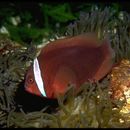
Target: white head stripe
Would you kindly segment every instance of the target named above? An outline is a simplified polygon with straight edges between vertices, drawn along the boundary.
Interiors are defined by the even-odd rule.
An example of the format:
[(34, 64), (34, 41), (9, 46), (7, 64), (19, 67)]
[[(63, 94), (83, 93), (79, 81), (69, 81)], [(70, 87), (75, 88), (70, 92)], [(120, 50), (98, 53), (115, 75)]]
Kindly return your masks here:
[(34, 59), (33, 69), (34, 73), (34, 77), (39, 90), (40, 90), (41, 94), (45, 97), (47, 97), (46, 92), (45, 94), (44, 84), (42, 79), (41, 72), (39, 65), (39, 63), (37, 59), (38, 58)]

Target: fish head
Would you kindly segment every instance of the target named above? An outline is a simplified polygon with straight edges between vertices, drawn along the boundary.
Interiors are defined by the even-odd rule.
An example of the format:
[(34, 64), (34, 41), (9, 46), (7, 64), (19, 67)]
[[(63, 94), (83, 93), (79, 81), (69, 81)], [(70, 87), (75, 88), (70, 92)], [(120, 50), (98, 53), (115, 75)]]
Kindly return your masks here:
[(38, 95), (36, 96), (41, 96), (41, 94), (38, 88), (37, 89), (37, 85), (34, 77), (33, 71), (33, 68), (34, 67), (30, 66), (27, 72), (25, 80), (25, 90), (30, 93), (33, 94)]
[(36, 58), (33, 63), (32, 66), (31, 65), (27, 72), (25, 80), (25, 90), (30, 93), (32, 94), (46, 98), (55, 98), (54, 95), (54, 94), (53, 90), (50, 86), (46, 87), (44, 79), (43, 79), (41, 67), (40, 67), (38, 58)]

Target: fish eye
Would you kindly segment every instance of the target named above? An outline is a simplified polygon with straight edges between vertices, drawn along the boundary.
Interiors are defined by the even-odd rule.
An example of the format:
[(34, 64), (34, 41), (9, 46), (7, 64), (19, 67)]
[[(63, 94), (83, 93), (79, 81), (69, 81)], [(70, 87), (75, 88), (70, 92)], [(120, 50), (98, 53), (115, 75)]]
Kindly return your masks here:
[(35, 81), (34, 80), (33, 78), (29, 76), (28, 79), (28, 83), (31, 84)]

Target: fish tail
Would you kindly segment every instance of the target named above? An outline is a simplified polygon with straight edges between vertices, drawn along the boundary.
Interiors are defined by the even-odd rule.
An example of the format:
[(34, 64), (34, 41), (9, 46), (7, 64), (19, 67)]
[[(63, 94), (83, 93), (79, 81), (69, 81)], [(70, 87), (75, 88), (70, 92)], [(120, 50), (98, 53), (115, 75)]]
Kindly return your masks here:
[(108, 38), (106, 39), (105, 39), (102, 41), (101, 48), (103, 55), (107, 57), (112, 57), (113, 60), (115, 56), (115, 53), (111, 46), (111, 44)]

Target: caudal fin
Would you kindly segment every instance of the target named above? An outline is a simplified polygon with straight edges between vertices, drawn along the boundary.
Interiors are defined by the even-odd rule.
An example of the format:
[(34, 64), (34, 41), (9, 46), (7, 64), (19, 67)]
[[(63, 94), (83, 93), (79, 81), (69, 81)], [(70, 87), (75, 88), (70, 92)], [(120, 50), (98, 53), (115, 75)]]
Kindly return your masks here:
[(108, 39), (105, 39), (102, 44), (101, 46), (101, 50), (103, 57), (104, 57), (101, 65), (95, 74), (94, 78), (95, 80), (99, 80), (103, 78), (104, 76), (110, 72), (112, 68), (114, 63), (115, 53), (111, 46), (111, 45)]

